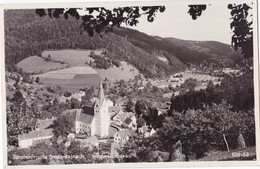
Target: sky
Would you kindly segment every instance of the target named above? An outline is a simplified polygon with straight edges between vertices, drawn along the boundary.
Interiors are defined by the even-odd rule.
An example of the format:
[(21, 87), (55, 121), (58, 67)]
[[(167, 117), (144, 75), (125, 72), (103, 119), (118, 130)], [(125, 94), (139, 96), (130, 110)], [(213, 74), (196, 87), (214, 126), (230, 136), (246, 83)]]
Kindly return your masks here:
[(231, 40), (232, 32), (230, 28), (231, 19), (230, 11), (227, 7), (227, 4), (220, 3), (207, 5), (207, 10), (203, 11), (202, 15), (195, 20), (194, 21), (188, 13), (187, 13), (189, 9), (188, 4), (181, 3), (177, 4), (166, 6), (166, 10), (162, 13), (158, 12), (154, 21), (151, 23), (146, 20), (146, 18), (142, 18), (137, 26), (129, 27), (154, 36), (167, 37), (173, 37), (186, 40), (196, 40), (200, 41), (209, 40), (217, 41), (228, 44), (231, 44)]
[[(203, 11), (202, 15), (195, 20), (194, 21), (188, 13), (187, 13), (189, 9), (187, 1), (176, 1), (173, 3), (169, 0), (168, 3), (165, 3), (166, 10), (162, 13), (158, 12), (155, 19), (152, 23), (148, 22), (145, 17), (139, 19), (140, 23), (136, 26), (128, 27), (132, 29), (136, 29), (149, 35), (155, 36), (166, 37), (172, 37), (180, 39), (188, 40), (203, 41), (217, 41), (231, 45), (232, 30), (230, 28), (231, 19), (230, 10), (227, 8), (228, 2), (222, 1), (201, 1), (204, 3), (212, 3), (207, 5), (207, 10)], [(119, 7), (115, 5), (120, 4), (123, 8), (125, 4), (121, 2), (122, 3), (109, 3), (109, 6), (114, 7)], [(99, 1), (108, 2), (112, 0), (90, 0), (88, 1), (97, 2)], [(59, 0), (64, 2), (66, 1), (70, 2), (73, 0)], [(16, 0), (8, 0), (9, 3)], [(57, 0), (48, 0), (51, 1), (59, 1)], [(6, 0), (0, 0), (1, 1), (8, 1)], [(197, 0), (193, 2), (198, 2)]]

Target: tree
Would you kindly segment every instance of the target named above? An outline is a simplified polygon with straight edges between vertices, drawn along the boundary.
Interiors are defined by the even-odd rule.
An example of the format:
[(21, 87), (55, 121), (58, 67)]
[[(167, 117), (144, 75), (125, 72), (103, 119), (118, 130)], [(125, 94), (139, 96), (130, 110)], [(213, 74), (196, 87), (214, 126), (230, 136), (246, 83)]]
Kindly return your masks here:
[[(230, 25), (230, 27), (234, 33), (232, 37), (232, 46), (233, 46), (235, 50), (238, 50), (240, 47), (243, 53), (245, 58), (252, 58), (253, 56), (253, 29), (252, 27), (253, 21), (248, 21), (249, 18), (249, 10), (252, 9), (250, 6), (244, 3), (244, 4), (235, 5), (229, 4), (227, 8), (231, 10), (231, 16), (232, 21)], [(251, 17), (252, 17), (252, 13), (250, 16)]]
[[(91, 8), (86, 8), (85, 11), (87, 11), (85, 15), (80, 16), (78, 10), (81, 8), (70, 8), (67, 10), (64, 8), (48, 9), (47, 10), (43, 9), (36, 9), (36, 13), (41, 17), (47, 15), (52, 18), (59, 18), (63, 15), (67, 20), (69, 16), (76, 18), (77, 20), (81, 19), (82, 21), (80, 28), (86, 31), (90, 36), (94, 36), (95, 32), (101, 35), (110, 31), (112, 31), (114, 26), (120, 26), (123, 22), (127, 25), (133, 26), (138, 24), (138, 18), (143, 15), (147, 15), (147, 19), (149, 22), (153, 22), (155, 17), (155, 13), (159, 11), (164, 13), (165, 7), (163, 6), (133, 6), (129, 7), (119, 7), (112, 10), (107, 9), (103, 7)], [(98, 12), (99, 14), (95, 16), (93, 12)]]
[(135, 109), (136, 113), (138, 116), (142, 116), (148, 113), (149, 110), (147, 102), (146, 102), (142, 100), (138, 100), (135, 105)]
[[(94, 158), (93, 160), (92, 155), (98, 150), (93, 149), (92, 151), (89, 147), (85, 146), (83, 146), (81, 142), (77, 141), (72, 141), (66, 152), (66, 154), (70, 155), (72, 158), (65, 159), (65, 163), (68, 164), (79, 164), (88, 163), (92, 163), (94, 162)], [(79, 156), (79, 158), (73, 158), (73, 156)]]
[[(87, 11), (85, 15), (80, 16), (78, 12), (79, 8), (70, 8), (66, 11), (64, 8), (48, 9), (36, 9), (36, 13), (41, 17), (47, 15), (52, 18), (59, 18), (63, 15), (67, 20), (69, 16), (76, 18), (78, 21), (81, 17), (82, 22), (80, 28), (88, 32), (89, 36), (94, 36), (94, 32), (95, 32), (101, 35), (110, 31), (112, 31), (114, 26), (120, 26), (123, 22), (127, 25), (133, 26), (139, 23), (138, 19), (143, 15), (147, 15), (147, 19), (149, 22), (153, 22), (155, 17), (156, 12), (160, 11), (161, 12), (165, 12), (165, 6), (131, 6), (129, 7), (123, 7), (115, 8), (111, 10), (102, 7), (92, 8), (86, 8), (85, 11)], [(245, 3), (236, 5), (230, 4), (226, 7), (231, 10), (231, 19), (233, 20), (230, 26), (233, 31), (234, 35), (232, 37), (231, 43), (235, 50), (241, 48), (245, 58), (251, 58), (253, 55), (253, 38), (252, 21), (248, 23), (248, 11), (252, 8)], [(188, 12), (195, 21), (202, 13), (207, 7), (206, 3), (199, 5), (188, 5), (189, 9)], [(98, 15), (94, 15), (93, 12), (98, 12)]]
[(151, 90), (152, 84), (149, 80), (146, 85), (146, 86), (149, 90), (150, 88)]
[(137, 121), (137, 126), (138, 128), (143, 126), (147, 123), (145, 121), (142, 117), (138, 117), (140, 118), (137, 118), (136, 123)]
[(69, 97), (73, 94), (71, 92), (65, 91), (64, 94), (65, 97)]
[(41, 82), (40, 81), (39, 77), (36, 77), (35, 82), (37, 83)]
[(182, 150), (186, 157), (186, 161), (189, 161), (189, 157), (194, 153), (195, 153), (197, 158), (203, 157), (203, 153), (208, 150), (209, 140), (212, 137), (209, 137), (211, 133), (209, 129), (211, 129), (204, 126), (205, 120), (201, 115), (199, 111), (190, 110), (186, 113), (187, 115), (181, 113), (175, 112), (172, 113), (175, 115), (171, 116), (165, 117), (163, 124), (163, 126), (158, 130), (157, 131), (156, 138), (160, 140), (160, 141), (163, 146), (163, 150), (171, 153), (175, 150), (173, 148), (175, 143), (176, 143), (181, 140), (182, 146)]
[(135, 109), (135, 105), (132, 99), (130, 98), (129, 98), (127, 103), (126, 106), (126, 110), (129, 112), (133, 111)]
[(60, 136), (65, 137), (74, 130), (74, 118), (72, 116), (68, 115), (60, 115), (53, 123), (53, 132), (55, 137), (58, 138)]
[(25, 102), (25, 100), (23, 96), (23, 95), (20, 90), (17, 90), (14, 94), (14, 96), (12, 100), (12, 101), (17, 103), (19, 106), (24, 100)]
[(74, 98), (71, 98), (70, 103), (71, 101), (71, 109), (79, 109), (81, 106), (81, 104), (79, 100)]
[[(241, 49), (243, 54), (245, 58), (252, 58), (253, 56), (253, 29), (252, 27), (253, 21), (248, 21), (252, 15), (252, 13), (249, 17), (249, 10), (252, 9), (248, 4), (244, 3), (242, 4), (230, 4), (226, 7), (232, 11), (230, 12), (232, 21), (230, 25), (230, 27), (234, 34), (233, 35), (231, 39), (231, 44), (234, 48), (236, 50)], [(194, 20), (198, 18), (198, 16), (201, 16), (202, 12), (202, 11), (206, 10), (206, 5), (189, 5), (190, 8), (188, 12), (192, 17)]]

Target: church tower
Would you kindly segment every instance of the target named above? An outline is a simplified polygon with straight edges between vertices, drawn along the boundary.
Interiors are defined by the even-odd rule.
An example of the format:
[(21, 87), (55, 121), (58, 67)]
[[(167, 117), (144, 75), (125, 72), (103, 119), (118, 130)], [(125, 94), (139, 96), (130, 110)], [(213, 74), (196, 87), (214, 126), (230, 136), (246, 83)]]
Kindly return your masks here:
[(96, 135), (101, 137), (105, 137), (109, 135), (110, 119), (108, 111), (108, 106), (106, 101), (102, 84), (102, 82), (100, 82), (100, 84), (98, 92), (98, 97), (94, 106), (95, 118), (95, 131)]

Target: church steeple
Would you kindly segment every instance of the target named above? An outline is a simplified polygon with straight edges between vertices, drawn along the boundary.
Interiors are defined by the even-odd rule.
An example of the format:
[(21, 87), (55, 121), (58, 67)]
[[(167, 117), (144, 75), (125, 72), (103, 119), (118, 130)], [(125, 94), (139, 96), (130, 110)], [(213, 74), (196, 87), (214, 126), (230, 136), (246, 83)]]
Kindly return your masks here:
[(98, 100), (100, 105), (102, 105), (103, 102), (105, 98), (102, 84), (102, 81), (100, 81), (100, 84), (98, 92)]

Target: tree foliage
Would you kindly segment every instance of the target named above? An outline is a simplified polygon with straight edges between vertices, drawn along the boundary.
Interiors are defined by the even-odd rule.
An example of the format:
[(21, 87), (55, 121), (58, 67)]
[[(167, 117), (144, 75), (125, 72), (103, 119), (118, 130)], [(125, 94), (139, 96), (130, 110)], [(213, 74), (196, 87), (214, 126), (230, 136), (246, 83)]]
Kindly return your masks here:
[[(251, 14), (250, 14), (252, 7), (245, 3), (241, 4), (230, 4), (226, 7), (232, 11), (230, 12), (232, 23), (231, 21), (230, 27), (233, 32), (233, 34), (231, 40), (231, 44), (234, 48), (236, 50), (241, 49), (242, 53), (243, 54), (245, 58), (252, 58), (253, 56), (253, 29), (252, 27), (253, 21), (251, 20), (253, 15)], [(202, 13), (202, 11), (206, 10), (206, 5), (189, 5), (190, 8), (188, 12), (192, 17), (192, 19), (196, 20)]]
[(246, 111), (254, 108), (254, 91), (253, 78), (253, 74), (252, 70), (249, 72), (245, 73), (241, 76), (228, 75), (224, 77), (220, 85), (214, 85), (210, 82), (205, 90), (197, 90), (199, 91), (191, 90), (178, 96), (174, 96), (171, 101), (172, 102), (170, 110), (171, 112), (174, 108), (178, 112), (185, 111), (189, 108), (196, 109), (203, 109), (203, 104), (208, 105), (212, 105), (213, 102), (219, 104), (224, 98), (228, 103), (232, 105), (232, 110), (238, 111), (241, 110)]
[[(163, 6), (133, 6), (129, 7), (122, 7), (114, 8), (113, 10), (107, 9), (103, 7), (89, 8), (83, 9), (87, 12), (81, 17), (79, 13), (80, 8), (71, 8), (67, 9), (63, 8), (49, 9), (36, 9), (36, 13), (40, 16), (44, 16), (48, 14), (49, 17), (58, 18), (63, 15), (66, 20), (70, 16), (76, 18), (77, 20), (81, 19), (82, 21), (80, 28), (86, 31), (90, 36), (94, 36), (95, 32), (101, 35), (110, 31), (112, 31), (114, 26), (119, 26), (123, 23), (127, 24), (125, 25), (135, 26), (139, 23), (138, 19), (143, 15), (147, 15), (147, 19), (150, 23), (154, 21), (155, 13), (159, 11), (164, 13), (165, 7)], [(95, 16), (94, 13), (99, 13)]]
[(189, 5), (189, 9), (190, 8), (188, 12), (191, 16), (193, 20), (196, 20), (200, 15), (201, 17), (202, 12), (207, 9), (205, 8), (208, 6), (204, 5)]
[(73, 117), (72, 117), (69, 115), (60, 115), (53, 123), (53, 132), (55, 137), (58, 138), (59, 136), (68, 137), (66, 136), (74, 130), (74, 124)]
[(234, 5), (230, 4), (229, 3), (228, 8), (232, 11), (230, 12), (232, 21), (230, 25), (230, 27), (232, 30), (234, 34), (232, 35), (232, 39), (231, 43), (235, 50), (238, 50), (240, 47), (243, 53), (245, 58), (252, 58), (253, 56), (253, 30), (252, 26), (253, 22), (252, 19), (250, 22), (250, 17), (252, 17), (252, 14), (250, 14), (250, 9), (252, 9), (250, 6), (244, 3), (245, 4)]
[[(187, 113), (174, 111), (172, 116), (165, 116), (163, 120), (162, 126), (158, 128), (155, 135), (150, 138), (142, 139), (135, 138), (136, 149), (132, 145), (131, 151), (136, 151), (136, 158), (143, 162), (153, 161), (154, 160), (149, 154), (153, 151), (167, 152), (171, 154), (175, 152), (175, 144), (181, 140), (182, 146), (182, 153), (184, 153), (187, 161), (194, 157), (199, 158), (203, 157), (205, 153), (211, 150), (227, 150), (227, 144), (230, 149), (237, 149), (237, 138), (240, 132), (245, 137), (246, 145), (250, 146), (254, 146), (251, 141), (255, 134), (254, 117), (250, 115), (252, 111), (246, 112), (241, 111), (237, 112), (232, 110), (232, 106), (225, 101), (218, 104), (212, 104), (212, 106), (204, 106), (204, 109), (196, 109), (198, 110), (189, 109), (185, 112)], [(250, 137), (248, 137), (248, 133), (250, 133)]]

